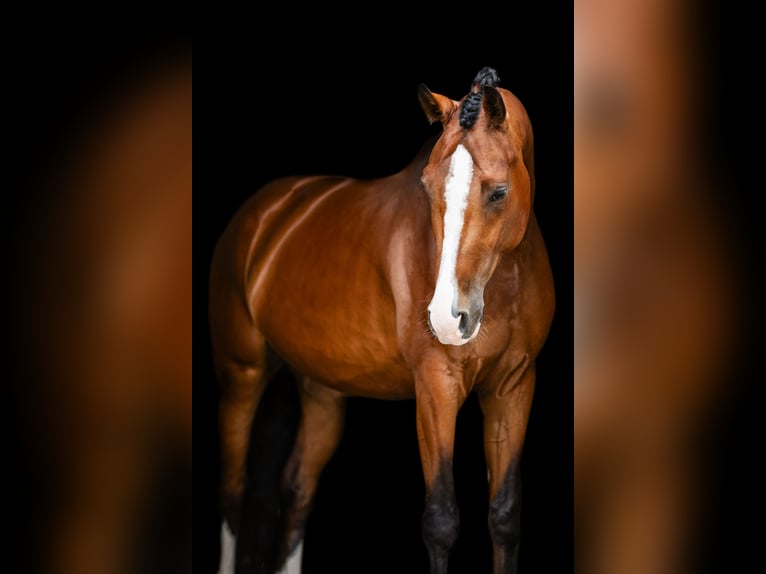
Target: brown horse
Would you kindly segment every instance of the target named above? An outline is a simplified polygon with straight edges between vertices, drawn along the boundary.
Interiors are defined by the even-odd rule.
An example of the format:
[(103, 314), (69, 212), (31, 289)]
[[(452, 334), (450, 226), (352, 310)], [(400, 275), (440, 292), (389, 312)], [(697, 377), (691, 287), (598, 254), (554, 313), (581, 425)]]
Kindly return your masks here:
[(299, 572), (304, 528), (320, 474), (336, 448), (342, 432), (345, 396), (359, 396), (386, 399), (416, 398), (418, 439), (427, 492), (422, 531), (433, 573), (447, 573), (448, 553), (458, 534), (458, 517), (451, 469), (456, 416), (468, 393), (476, 390), (484, 417), (485, 450), (490, 486), (489, 528), (494, 546), (494, 572), (515, 572), (519, 541), (520, 459), (535, 383), (535, 360), (547, 336), (554, 309), (553, 281), (543, 240), (532, 210), (534, 187), (532, 128), (524, 107), (514, 95), (498, 87), (496, 71), (485, 67), (475, 78), (470, 93), (459, 102), (420, 87), (418, 97), (429, 120), (443, 124), (441, 136), (401, 172), (383, 179), (363, 181), (340, 177), (298, 177), (279, 180), (264, 187), (239, 210), (218, 242), (211, 266), (210, 317), (215, 368), (221, 385), (222, 495), (224, 517), (221, 571), (230, 571), (245, 482), (245, 464), (252, 418), (268, 380), (283, 360), (299, 375), (302, 415), (295, 445), (283, 478), (290, 502), (280, 561), (288, 571)]

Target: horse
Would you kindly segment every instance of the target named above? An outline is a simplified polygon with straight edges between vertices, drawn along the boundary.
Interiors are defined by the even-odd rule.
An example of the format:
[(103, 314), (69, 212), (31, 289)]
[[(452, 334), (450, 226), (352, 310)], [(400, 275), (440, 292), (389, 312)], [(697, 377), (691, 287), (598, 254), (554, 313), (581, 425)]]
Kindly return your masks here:
[(418, 100), (430, 124), (441, 122), (442, 131), (403, 170), (385, 178), (366, 180), (329, 176), (289, 177), (266, 184), (238, 210), (216, 244), (211, 263), (209, 313), (213, 361), (220, 387), (219, 428), (221, 447), (221, 572), (231, 572), (246, 480), (245, 470), (252, 419), (269, 379), (284, 363), (296, 373), (302, 411), (294, 446), (282, 477), (288, 505), (278, 564), (286, 572), (299, 572), (305, 527), (320, 474), (337, 447), (342, 433), (345, 398), (415, 399), (417, 435), (426, 490), (422, 534), (433, 574), (446, 574), (450, 549), (458, 536), (459, 517), (451, 471), (457, 412), (471, 391), (477, 393), (482, 413), (490, 498), (488, 524), (493, 546), (494, 572), (516, 572), (520, 529), (520, 461), (535, 384), (536, 359), (548, 335), (555, 305), (553, 278), (543, 238), (533, 211), (534, 189), (533, 131), (527, 112), (517, 97), (501, 87), (495, 69), (482, 68), (467, 94), (459, 102), (418, 85)]

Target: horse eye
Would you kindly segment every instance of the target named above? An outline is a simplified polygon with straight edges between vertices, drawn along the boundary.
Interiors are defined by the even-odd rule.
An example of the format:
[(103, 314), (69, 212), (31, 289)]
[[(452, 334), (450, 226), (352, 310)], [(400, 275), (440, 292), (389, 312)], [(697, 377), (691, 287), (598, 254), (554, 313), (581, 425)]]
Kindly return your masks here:
[(489, 203), (496, 203), (500, 201), (506, 197), (507, 193), (507, 187), (500, 187), (495, 189), (492, 193), (489, 198)]

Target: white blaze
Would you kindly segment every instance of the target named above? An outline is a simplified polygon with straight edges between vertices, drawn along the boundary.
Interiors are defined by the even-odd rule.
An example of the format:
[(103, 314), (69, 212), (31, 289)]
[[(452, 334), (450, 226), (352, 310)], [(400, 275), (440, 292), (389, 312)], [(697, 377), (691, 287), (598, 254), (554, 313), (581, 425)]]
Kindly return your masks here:
[(219, 565), (218, 574), (234, 574), (235, 558), (235, 537), (224, 520), (221, 531), (220, 567)]
[(459, 329), (460, 319), (452, 314), (453, 303), (457, 303), (457, 289), (456, 266), (459, 243), (464, 223), (464, 216), (473, 174), (473, 161), (470, 154), (463, 145), (458, 145), (451, 158), (449, 170), (445, 185), (445, 205), (442, 252), (434, 295), (428, 307), (430, 323), (439, 341), (444, 344), (462, 345), (468, 342), (478, 331), (478, 325), (470, 339), (464, 339)]

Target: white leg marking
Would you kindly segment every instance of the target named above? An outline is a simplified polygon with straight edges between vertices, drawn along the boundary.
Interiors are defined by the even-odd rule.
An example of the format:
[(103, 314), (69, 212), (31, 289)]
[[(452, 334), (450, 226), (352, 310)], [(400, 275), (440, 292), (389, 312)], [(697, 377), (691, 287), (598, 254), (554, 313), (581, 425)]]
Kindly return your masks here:
[(303, 541), (301, 541), (290, 556), (288, 558), (284, 567), (276, 574), (301, 574), (302, 552)]
[(231, 531), (225, 521), (222, 523), (221, 536), (220, 562), (218, 574), (234, 574), (235, 558), (235, 551), (236, 539)]
[(464, 215), (473, 174), (473, 159), (462, 143), (456, 149), (451, 158), (449, 171), (445, 184), (445, 196), (444, 233), (440, 263), (434, 295), (428, 307), (430, 322), (437, 337), (441, 343), (459, 346), (467, 343), (470, 339), (464, 339), (459, 329), (460, 320), (452, 315), (452, 306), (457, 297), (456, 263), (459, 243), (464, 222)]

